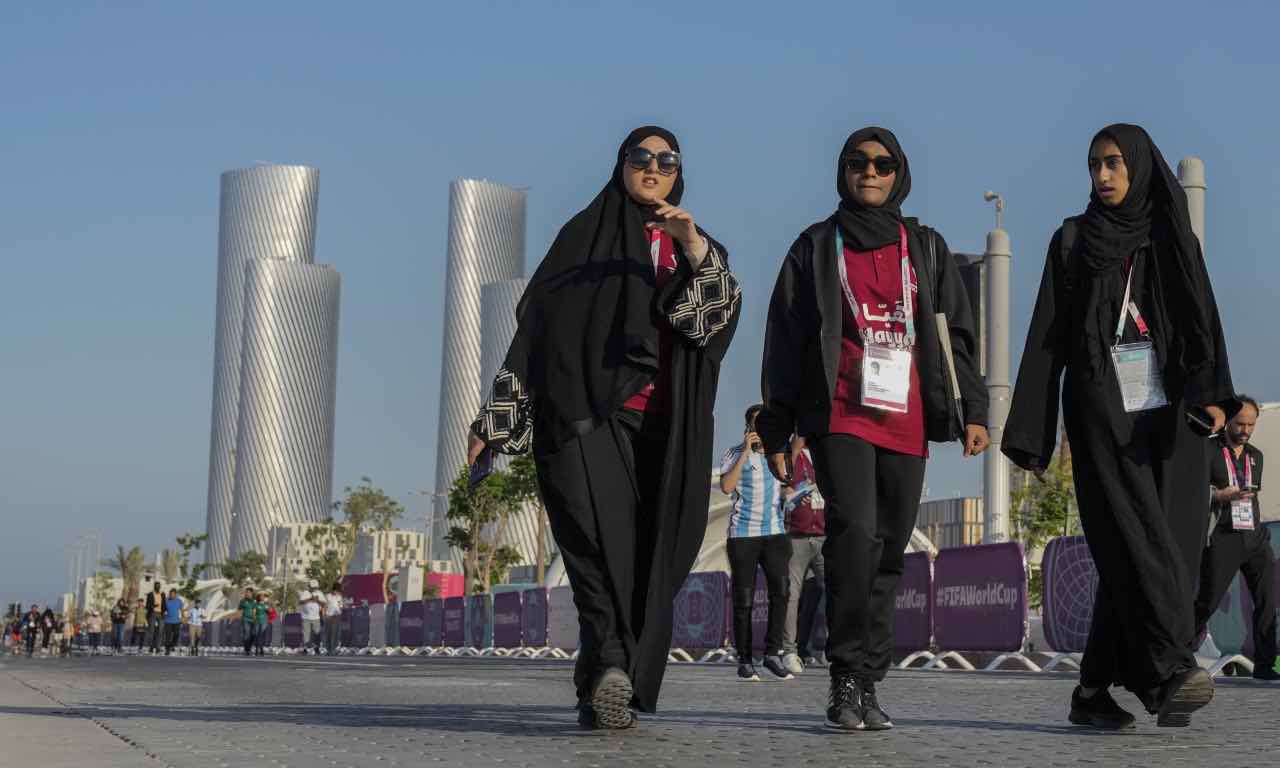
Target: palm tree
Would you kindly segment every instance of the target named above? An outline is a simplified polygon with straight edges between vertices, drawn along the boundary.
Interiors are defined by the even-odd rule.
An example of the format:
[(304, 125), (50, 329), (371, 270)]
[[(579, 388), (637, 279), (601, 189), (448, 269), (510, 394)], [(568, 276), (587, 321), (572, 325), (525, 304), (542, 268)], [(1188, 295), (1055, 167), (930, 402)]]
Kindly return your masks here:
[(134, 601), (137, 597), (137, 591), (145, 566), (145, 556), (141, 547), (135, 545), (127, 551), (123, 546), (118, 546), (116, 556), (102, 560), (101, 565), (114, 569), (119, 573), (123, 583), (123, 595), (127, 605), (132, 606)]
[(161, 569), (166, 583), (175, 582), (179, 576), (179, 559), (176, 550), (165, 548), (162, 552), (162, 558)]

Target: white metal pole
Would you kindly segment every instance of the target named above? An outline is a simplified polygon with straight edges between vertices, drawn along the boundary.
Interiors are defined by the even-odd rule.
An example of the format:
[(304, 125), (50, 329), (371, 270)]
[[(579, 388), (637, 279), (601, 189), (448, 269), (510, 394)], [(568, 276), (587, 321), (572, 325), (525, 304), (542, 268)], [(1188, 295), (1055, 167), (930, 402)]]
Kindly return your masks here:
[(1205, 250), (1205, 208), (1207, 188), (1204, 162), (1197, 157), (1187, 156), (1179, 162), (1177, 170), (1179, 181), (1186, 195), (1192, 228), (1201, 243), (1202, 250)]
[(1000, 451), (1002, 435), (1009, 408), (1010, 393), (1009, 352), (1009, 282), (1011, 255), (1010, 240), (1006, 231), (998, 228), (988, 233), (984, 259), (986, 272), (987, 344), (987, 364), (986, 381), (989, 399), (988, 428), (992, 443), (984, 455), (984, 543), (995, 543), (1009, 540), (1009, 464)]

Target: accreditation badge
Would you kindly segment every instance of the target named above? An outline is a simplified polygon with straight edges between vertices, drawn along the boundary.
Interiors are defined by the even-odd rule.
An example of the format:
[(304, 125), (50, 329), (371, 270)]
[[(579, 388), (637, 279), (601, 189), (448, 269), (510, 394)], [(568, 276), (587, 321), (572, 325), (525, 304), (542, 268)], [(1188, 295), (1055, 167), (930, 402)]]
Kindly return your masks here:
[(1237, 499), (1231, 503), (1231, 508), (1232, 526), (1233, 530), (1254, 530), (1253, 504), (1252, 499)]
[(912, 358), (911, 351), (872, 344), (866, 344), (862, 364), (862, 378), (861, 401), (864, 406), (899, 413), (907, 413)]
[(1168, 404), (1154, 347), (1150, 340), (1127, 344), (1118, 344), (1113, 347), (1111, 353), (1125, 411), (1131, 413), (1161, 408)]

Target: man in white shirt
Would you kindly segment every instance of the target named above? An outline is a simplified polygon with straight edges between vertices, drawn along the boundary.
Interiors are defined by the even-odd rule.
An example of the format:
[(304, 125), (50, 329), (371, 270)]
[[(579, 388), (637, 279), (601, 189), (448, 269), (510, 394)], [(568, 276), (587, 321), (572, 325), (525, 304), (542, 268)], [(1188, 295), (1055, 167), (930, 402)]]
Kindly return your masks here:
[(320, 647), (321, 613), (325, 597), (324, 593), (320, 591), (318, 582), (312, 579), (308, 584), (308, 589), (303, 591), (299, 595), (299, 603), (302, 622), (302, 642), (304, 655), (312, 647), (318, 655)]
[(331, 656), (335, 654), (339, 644), (340, 638), (342, 607), (342, 595), (336, 587), (325, 595), (324, 610), (324, 631), (326, 654)]
[(195, 656), (199, 655), (199, 648), (202, 640), (203, 618), (203, 612), (202, 605), (200, 600), (195, 600), (191, 608), (188, 609), (188, 624), (190, 644), (190, 655)]

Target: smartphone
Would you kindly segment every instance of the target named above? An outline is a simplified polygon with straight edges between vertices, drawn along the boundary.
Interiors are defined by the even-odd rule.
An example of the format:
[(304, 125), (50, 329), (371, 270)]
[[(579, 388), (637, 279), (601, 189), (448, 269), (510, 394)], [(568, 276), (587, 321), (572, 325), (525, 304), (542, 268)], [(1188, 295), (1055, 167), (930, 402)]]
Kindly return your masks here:
[(483, 482), (493, 471), (494, 451), (487, 446), (479, 455), (471, 468), (469, 479), (469, 486), (473, 490)]

